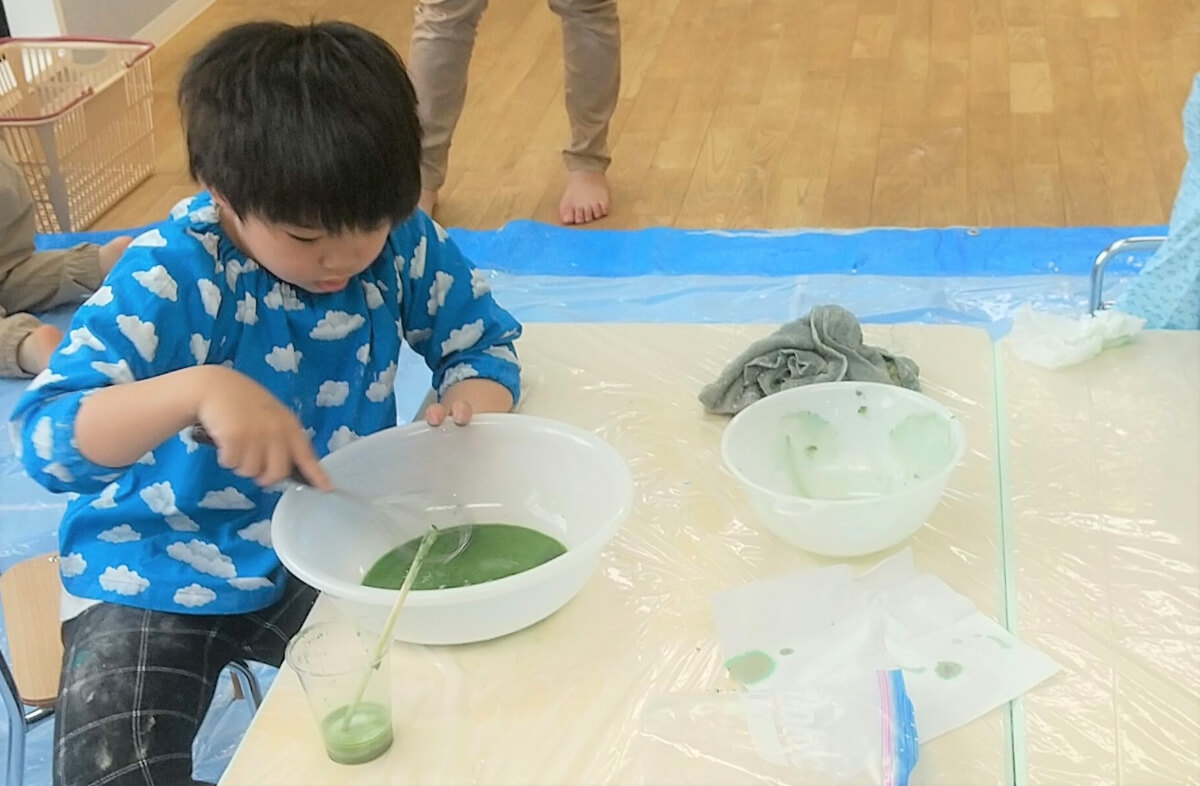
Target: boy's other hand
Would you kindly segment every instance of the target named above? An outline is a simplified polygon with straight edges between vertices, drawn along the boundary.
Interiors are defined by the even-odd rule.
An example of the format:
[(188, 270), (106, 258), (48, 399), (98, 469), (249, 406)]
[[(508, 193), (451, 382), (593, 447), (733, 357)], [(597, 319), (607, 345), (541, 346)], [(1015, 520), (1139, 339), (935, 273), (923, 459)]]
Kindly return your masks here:
[(463, 426), (470, 423), (475, 413), (501, 413), (511, 411), (514, 402), (511, 393), (502, 385), (492, 380), (480, 378), (470, 378), (453, 385), (444, 393), (440, 402), (432, 405), (426, 410), (425, 419), (429, 425), (436, 427), (442, 425), (449, 417), (455, 425)]
[(457, 426), (465, 426), (471, 421), (474, 412), (470, 402), (460, 400), (452, 403), (448, 406), (443, 403), (432, 404), (426, 411), (425, 416), (426, 422), (431, 426), (436, 427), (441, 426), (449, 417)]
[(219, 465), (242, 477), (254, 479), (259, 486), (267, 487), (285, 480), (296, 470), (314, 487), (326, 491), (332, 490), (332, 483), (319, 463), (311, 442), (297, 417), (266, 389), (243, 373), (213, 365), (214, 373), (220, 375), (205, 387), (196, 415), (217, 449)]

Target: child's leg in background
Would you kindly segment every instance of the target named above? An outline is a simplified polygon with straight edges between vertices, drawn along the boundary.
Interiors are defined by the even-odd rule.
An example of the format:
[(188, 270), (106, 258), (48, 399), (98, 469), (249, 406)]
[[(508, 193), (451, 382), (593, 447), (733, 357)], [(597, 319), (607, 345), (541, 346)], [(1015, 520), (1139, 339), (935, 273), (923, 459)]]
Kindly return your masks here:
[(12, 161), (0, 153), (0, 376), (29, 376), (18, 364), (17, 347), (40, 323), (24, 312), (43, 310), (81, 299), (96, 290), (103, 278), (98, 247), (89, 243), (64, 251), (34, 252), (35, 217), (32, 198), (20, 171)]
[(567, 186), (560, 204), (560, 219), (569, 224), (586, 223), (607, 215), (609, 207), (609, 189), (604, 173), (609, 164), (608, 135), (610, 121), (618, 99), (620, 80), (620, 29), (616, 0), (549, 0), (550, 8), (562, 18), (565, 73), (565, 100), (571, 131), (570, 145), (563, 152), (568, 175)]
[(113, 786), (176, 786), (192, 784), (192, 745), (224, 668), (231, 660), (239, 658), (280, 666), (287, 642), (302, 626), (318, 593), (295, 579), (289, 578), (287, 594), (278, 604), (259, 613), (235, 616), (187, 615), (147, 611), (107, 603), (92, 607), (63, 625), (64, 654), (61, 691), (57, 702), (53, 770), (55, 786), (91, 786), (100, 782)]
[[(54, 328), (45, 326), (27, 312), (46, 310), (62, 304), (77, 302), (98, 288), (103, 278), (96, 245), (87, 245), (64, 251), (40, 252), (29, 254), (23, 251), (11, 256), (0, 256), (0, 377), (28, 377), (40, 370), (50, 353), (38, 350), (35, 368), (28, 360), (22, 365), (21, 345), (35, 330), (54, 334), (47, 338), (51, 352), (62, 335)], [(40, 334), (34, 337), (38, 342), (44, 338)], [(0, 247), (0, 253), (8, 252), (7, 248)]]
[(34, 248), (35, 222), (34, 203), (21, 171), (4, 153), (0, 152), (0, 376), (25, 377), (41, 370), (62, 335), (56, 328), (41, 324), (27, 312), (40, 311), (79, 301), (96, 290), (131, 240), (127, 237), (116, 238), (103, 246), (87, 243), (65, 250), (36, 252)]
[[(27, 369), (20, 359), (22, 343), (37, 330), (44, 327), (36, 318), (28, 314), (17, 314), (7, 317), (4, 309), (0, 307), (0, 377), (23, 378), (32, 376), (35, 369), (33, 364)], [(52, 340), (53, 336), (48, 335), (47, 340)]]
[(487, 0), (418, 0), (415, 11), (415, 18), (408, 63), (409, 71), (418, 99), (418, 111), (423, 133), (422, 156), (422, 188), (429, 192), (436, 192), (444, 183), (452, 136), (465, 102), (468, 71), (479, 21), (487, 5)]

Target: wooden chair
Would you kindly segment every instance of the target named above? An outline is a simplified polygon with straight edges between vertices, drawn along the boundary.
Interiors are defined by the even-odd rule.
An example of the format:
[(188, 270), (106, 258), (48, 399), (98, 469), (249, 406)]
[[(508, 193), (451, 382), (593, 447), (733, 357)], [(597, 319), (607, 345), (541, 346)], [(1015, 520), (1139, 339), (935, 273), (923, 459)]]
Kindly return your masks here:
[[(26, 734), (31, 728), (52, 716), (58, 693), (62, 653), (59, 618), (61, 586), (57, 554), (44, 554), (18, 563), (0, 575), (0, 595), (11, 655), (11, 666), (0, 651), (0, 699), (4, 702), (8, 723), (6, 786), (19, 786), (23, 783)], [(230, 663), (236, 698), (248, 697), (253, 711), (262, 703), (259, 683), (244, 661)]]
[(7, 786), (21, 786), (24, 774), (25, 738), (28, 730), (51, 716), (57, 696), (62, 653), (58, 622), (61, 585), (58, 573), (58, 556), (51, 554), (25, 559), (0, 575), (0, 593), (12, 662), (12, 669), (0, 652), (0, 669), (4, 684), (0, 686), (8, 720), (7, 771)]

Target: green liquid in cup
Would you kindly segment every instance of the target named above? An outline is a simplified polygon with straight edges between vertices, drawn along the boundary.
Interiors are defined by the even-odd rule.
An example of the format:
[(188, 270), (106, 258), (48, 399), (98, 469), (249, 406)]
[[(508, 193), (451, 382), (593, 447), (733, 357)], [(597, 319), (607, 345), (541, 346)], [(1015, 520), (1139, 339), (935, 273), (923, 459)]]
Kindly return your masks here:
[[(347, 705), (334, 710), (322, 721), (320, 729), (328, 755), (333, 762), (349, 765), (365, 763), (376, 759), (388, 750), (393, 742), (392, 720), (388, 709), (378, 703), (363, 702), (353, 706)], [(345, 716), (352, 709), (352, 714), (348, 721)]]
[[(525, 527), (503, 524), (468, 524), (441, 530), (414, 582), (413, 590), (432, 590), (469, 586), (499, 579), (529, 570), (564, 554), (568, 550), (555, 538)], [(417, 537), (388, 552), (371, 567), (362, 580), (364, 586), (395, 590), (402, 586), (421, 540)], [(453, 554), (461, 546), (464, 533), (470, 536), (461, 553)]]

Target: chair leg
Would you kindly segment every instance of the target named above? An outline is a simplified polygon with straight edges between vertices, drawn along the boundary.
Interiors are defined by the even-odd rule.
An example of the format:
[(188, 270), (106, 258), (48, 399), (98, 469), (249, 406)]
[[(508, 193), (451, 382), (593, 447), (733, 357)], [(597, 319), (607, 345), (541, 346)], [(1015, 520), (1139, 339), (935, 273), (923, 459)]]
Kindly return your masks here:
[(23, 782), (25, 750), (26, 729), (23, 717), (8, 712), (9, 723), (7, 749), (8, 761), (6, 779), (6, 786), (22, 786)]
[(1093, 314), (1110, 306), (1103, 299), (1103, 279), (1106, 266), (1115, 257), (1123, 253), (1128, 253), (1138, 251), (1153, 251), (1165, 241), (1165, 237), (1147, 236), (1145, 237), (1131, 237), (1116, 241), (1098, 255), (1094, 261), (1091, 276), (1091, 286), (1089, 308), (1089, 313)]
[(229, 663), (229, 668), (235, 675), (237, 679), (242, 686), (251, 706), (252, 712), (256, 712), (262, 701), (261, 689), (257, 679), (247, 664), (239, 659)]
[(0, 653), (0, 675), (4, 684), (0, 687), (8, 721), (6, 786), (22, 786), (24, 773), (25, 743), (27, 729), (24, 711), (19, 699), (14, 680), (4, 657)]

